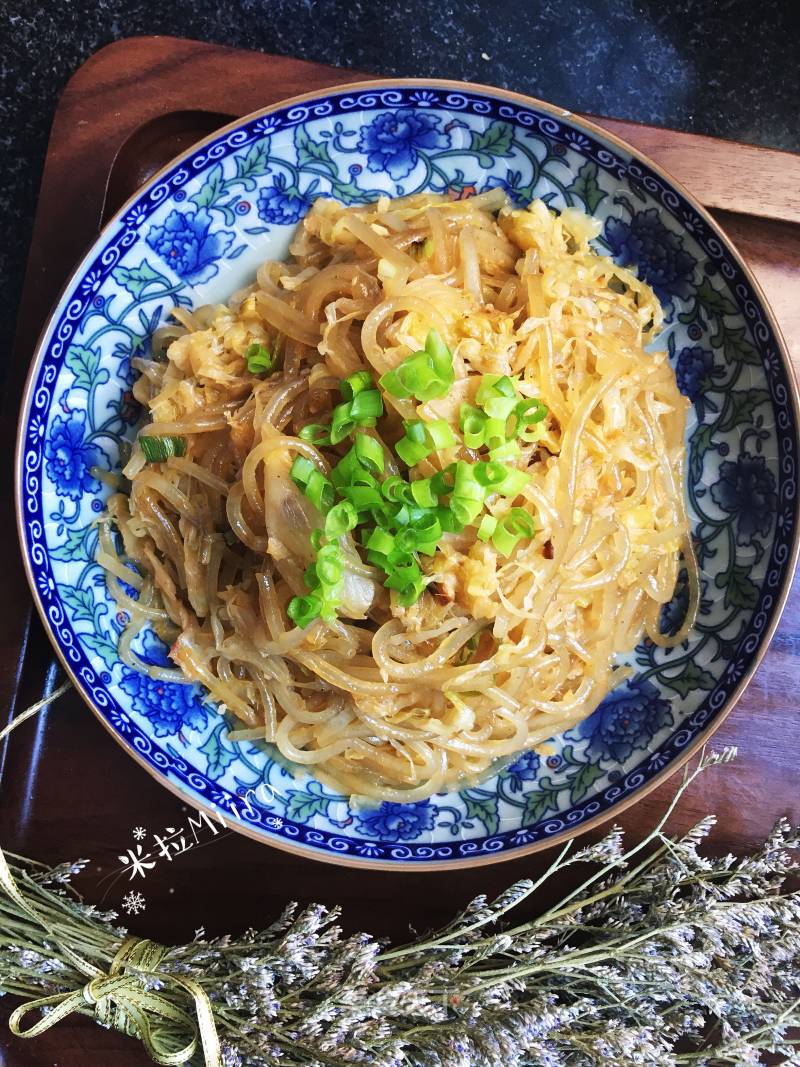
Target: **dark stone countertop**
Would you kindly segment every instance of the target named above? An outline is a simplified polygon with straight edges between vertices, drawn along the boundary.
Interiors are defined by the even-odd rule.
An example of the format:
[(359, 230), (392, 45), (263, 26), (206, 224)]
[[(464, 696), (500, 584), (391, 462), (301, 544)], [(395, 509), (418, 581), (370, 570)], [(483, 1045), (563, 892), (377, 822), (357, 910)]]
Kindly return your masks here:
[(290, 55), (386, 75), (443, 77), (484, 82), (529, 93), (576, 111), (603, 114), (800, 151), (800, 4), (791, 0), (637, 0), (574, 0), (571, 4), (529, 0), (408, 0), (251, 0), (207, 0), (158, 5), (140, 0), (70, 0), (62, 4), (0, 0), (3, 63), (0, 93), (0, 205), (6, 238), (0, 243), (0, 275), (7, 291), (0, 310), (0, 352), (9, 350), (48, 133), (56, 101), (69, 77), (90, 55), (109, 42), (125, 36), (165, 34)]

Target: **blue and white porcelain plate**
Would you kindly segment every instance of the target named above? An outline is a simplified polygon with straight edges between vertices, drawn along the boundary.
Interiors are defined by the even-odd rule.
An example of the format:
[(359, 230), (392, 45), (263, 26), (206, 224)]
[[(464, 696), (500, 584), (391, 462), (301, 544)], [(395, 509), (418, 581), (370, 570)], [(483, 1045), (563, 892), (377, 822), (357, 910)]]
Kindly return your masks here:
[[(87, 702), (127, 751), (190, 804), (223, 813), (230, 825), (258, 839), (322, 859), (365, 865), (453, 866), (517, 856), (610, 816), (678, 765), (718, 724), (749, 678), (776, 623), (793, 570), (797, 537), (798, 422), (794, 383), (769, 311), (746, 268), (707, 214), (655, 166), (606, 132), (544, 104), (498, 90), (428, 81), (361, 84), (289, 101), (239, 121), (187, 152), (140, 191), (110, 223), (71, 279), (35, 355), (21, 418), (17, 465), (20, 535), (31, 586), (55, 647)], [(644, 641), (633, 654), (634, 676), (581, 725), (552, 741), (546, 756), (529, 751), (482, 785), (407, 805), (384, 803), (374, 810), (357, 810), (314, 778), (278, 763), (267, 745), (231, 742), (228, 723), (195, 687), (150, 680), (123, 666), (116, 647), (126, 619), (109, 597), (95, 559), (97, 518), (109, 490), (91, 474), (94, 468), (118, 469), (121, 442), (132, 437), (139, 413), (131, 394), (131, 356), (147, 349), (150, 337), (176, 304), (188, 307), (227, 299), (265, 259), (285, 256), (293, 230), (316, 196), (332, 196), (350, 204), (431, 189), (458, 198), (499, 185), (520, 205), (538, 196), (557, 209), (573, 204), (603, 221), (597, 248), (632, 266), (655, 289), (667, 312), (664, 334), (681, 389), (693, 403), (688, 429), (688, 495), (702, 578), (702, 601), (696, 626), (684, 646), (666, 651)], [(681, 584), (662, 622), (677, 625), (687, 598)], [(139, 647), (144, 658), (164, 661), (165, 649), (152, 634)]]

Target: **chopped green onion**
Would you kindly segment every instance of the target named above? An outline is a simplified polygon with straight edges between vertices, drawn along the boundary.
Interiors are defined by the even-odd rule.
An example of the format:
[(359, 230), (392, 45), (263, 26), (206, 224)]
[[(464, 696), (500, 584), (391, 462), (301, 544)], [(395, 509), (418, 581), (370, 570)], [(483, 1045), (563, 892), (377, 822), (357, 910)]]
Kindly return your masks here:
[(517, 406), (517, 402), (516, 397), (496, 396), (488, 399), (484, 405), (484, 410), (489, 417), (494, 419), (507, 420)]
[(398, 568), (416, 566), (417, 561), (412, 551), (403, 549), (396, 546), (386, 559), (383, 568), (388, 575)]
[(398, 566), (390, 573), (385, 582), (386, 587), (397, 591), (397, 598), (401, 606), (410, 606), (418, 600), (424, 588), (424, 581), (420, 569), (416, 563), (412, 563), (406, 566)]
[(416, 420), (403, 420), (403, 425), (405, 432), (405, 436), (410, 440), (416, 443), (423, 444), (426, 440), (425, 425), (422, 420), (414, 419)]
[(319, 424), (312, 423), (305, 426), (299, 431), (298, 436), (301, 439), (316, 446), (325, 446), (330, 444), (330, 431), (329, 427)]
[(295, 596), (288, 602), (287, 613), (290, 619), (300, 628), (305, 628), (321, 614), (322, 602), (318, 596), (312, 594), (308, 596)]
[(459, 420), (460, 429), (464, 437), (464, 442), (468, 447), (473, 449), (480, 448), (484, 443), (484, 439), (487, 416), (476, 407), (468, 404), (462, 404), (460, 409)]
[(413, 480), (410, 484), (410, 489), (414, 502), (421, 507), (434, 507), (438, 501), (432, 487), (432, 478)]
[(525, 509), (517, 507), (510, 510), (498, 523), (492, 535), (492, 542), (496, 549), (504, 555), (509, 555), (519, 541), (523, 538), (532, 536), (535, 531), (535, 522), (533, 518)]
[(435, 330), (431, 330), (428, 335), (425, 349), (413, 353), (399, 364), (395, 369), (384, 374), (380, 379), (380, 385), (388, 393), (397, 398), (406, 399), (412, 396), (422, 402), (445, 395), (454, 379), (452, 364), (452, 354)]
[(324, 530), (316, 529), (310, 533), (310, 542), (315, 552), (319, 550), (323, 543), (324, 537)]
[(383, 473), (385, 465), (385, 459), (383, 449), (379, 441), (368, 435), (359, 433), (355, 437), (355, 454), (360, 463), (373, 475)]
[(319, 550), (316, 562), (316, 574), (323, 586), (335, 586), (341, 581), (344, 571), (344, 565), (339, 547), (335, 545), (327, 545)]
[(275, 368), (275, 359), (267, 350), (264, 346), (258, 343), (253, 343), (245, 350), (245, 358), (247, 365), (248, 372), (252, 374), (262, 374), (269, 375)]
[(314, 467), (303, 489), (304, 494), (319, 512), (326, 512), (334, 505), (335, 493), (333, 483)]
[(334, 468), (331, 473), (331, 478), (335, 486), (340, 489), (345, 485), (351, 484), (356, 476), (364, 470), (355, 449), (350, 449)]
[(474, 467), (465, 461), (459, 461), (456, 466), (455, 481), (450, 503), (454, 515), (458, 521), (465, 525), (472, 523), (482, 509), (485, 496), (485, 489), (477, 480)]
[(317, 590), (321, 586), (321, 581), (317, 571), (316, 563), (314, 562), (309, 564), (304, 572), (304, 581), (307, 588), (311, 591)]
[(295, 484), (302, 489), (305, 489), (311, 475), (317, 468), (310, 460), (303, 456), (297, 455), (294, 460), (290, 471), (290, 475)]
[(508, 438), (505, 419), (488, 418), (485, 424), (484, 443), (490, 450), (501, 446), (506, 443)]
[(359, 512), (369, 510), (382, 504), (382, 499), (380, 491), (376, 488), (368, 486), (356, 485), (349, 485), (341, 488), (340, 492), (353, 507)]
[(452, 374), (452, 354), (437, 331), (432, 328), (428, 334), (425, 343), (425, 350), (430, 357), (434, 368), (442, 378)]
[(352, 401), (357, 394), (365, 390), (374, 389), (374, 383), (373, 378), (369, 371), (365, 370), (361, 370), (340, 381), (340, 391), (344, 401)]
[(407, 358), (397, 369), (398, 376), (403, 387), (409, 391), (417, 400), (423, 402), (445, 395), (452, 383), (452, 374), (448, 377), (442, 375), (432, 366), (430, 357), (425, 351), (420, 351)]
[(544, 422), (537, 422), (519, 433), (519, 437), (526, 443), (532, 443), (541, 439), (546, 432), (546, 426)]
[(356, 394), (350, 404), (350, 416), (359, 424), (365, 424), (370, 420), (376, 419), (384, 414), (383, 402), (380, 392), (376, 389), (366, 389)]
[(366, 486), (378, 490), (380, 489), (380, 484), (376, 478), (363, 466), (359, 465), (358, 469), (353, 472), (350, 482), (350, 486)]
[(546, 417), (549, 409), (537, 398), (522, 399), (516, 406), (516, 412), (520, 421), (526, 424), (538, 423)]
[(508, 531), (502, 523), (498, 523), (491, 536), (492, 542), (497, 551), (503, 555), (508, 556), (516, 546), (520, 539), (520, 537)]
[(504, 526), (522, 537), (532, 537), (536, 527), (534, 518), (526, 509), (519, 507), (513, 507), (504, 517), (502, 521)]
[(461, 533), (466, 523), (458, 520), (450, 507), (440, 506), (436, 508), (436, 514), (444, 532), (453, 533)]
[(337, 444), (350, 434), (357, 424), (357, 420), (353, 417), (351, 409), (352, 402), (345, 402), (338, 405), (333, 409), (331, 422), (330, 437), (332, 444)]
[(517, 442), (512, 440), (505, 443), (489, 451), (489, 456), (492, 461), (504, 463), (515, 463), (519, 458), (521, 454), (521, 449)]
[(405, 437), (395, 444), (395, 451), (398, 455), (408, 467), (412, 467), (428, 456), (432, 450), (426, 444), (420, 443)]
[(487, 374), (483, 376), (475, 398), (476, 404), (485, 408), (486, 403), (493, 398), (502, 397), (519, 399), (515, 385), (511, 378), (506, 375)]
[(520, 436), (525, 442), (530, 443), (539, 439), (543, 436), (545, 429), (543, 422), (547, 415), (549, 410), (538, 398), (527, 398), (520, 401), (515, 408), (515, 413), (517, 421), (515, 436)]
[(381, 490), (386, 499), (396, 503), (407, 502), (406, 495), (408, 484), (403, 478), (397, 475), (391, 475), (382, 482)]
[(416, 549), (418, 540), (416, 529), (412, 526), (406, 526), (398, 532), (395, 538), (395, 543), (396, 547), (401, 553), (410, 554)]
[(380, 553), (387, 556), (394, 550), (395, 544), (395, 539), (394, 535), (383, 529), (376, 527), (369, 536), (366, 542), (366, 546), (369, 550)]
[(358, 523), (358, 516), (354, 505), (349, 501), (345, 500), (338, 503), (327, 513), (325, 521), (325, 535), (336, 539), (354, 528)]
[(450, 426), (446, 419), (438, 419), (423, 423), (424, 431), (429, 441), (437, 451), (452, 447), (456, 444), (456, 439)]
[(147, 462), (164, 462), (171, 457), (181, 457), (186, 454), (187, 440), (184, 436), (168, 435), (161, 436), (141, 434), (137, 439)]
[(529, 482), (530, 478), (527, 472), (519, 469), (506, 467), (506, 475), (503, 481), (494, 486), (495, 490), (505, 497), (513, 497), (519, 494)]
[(482, 507), (482, 502), (454, 496), (451, 500), (450, 504), (455, 520), (463, 526), (470, 525), (475, 519), (479, 513)]
[(453, 495), (472, 498), (482, 501), (485, 495), (483, 488), (477, 480), (474, 465), (462, 460), (457, 462), (456, 466), (453, 491)]
[(497, 526), (497, 519), (487, 512), (482, 518), (477, 531), (477, 538), (483, 542), (488, 541), (494, 533)]
[(489, 488), (489, 487), (496, 488), (506, 480), (511, 470), (501, 463), (494, 461), (489, 462), (481, 462), (475, 465), (475, 476), (480, 485)]
[(446, 495), (451, 492), (454, 486), (455, 479), (456, 463), (452, 463), (431, 477), (431, 486), (434, 493), (437, 497)]
[(403, 399), (408, 399), (411, 395), (411, 391), (404, 386), (400, 380), (399, 374), (396, 370), (392, 370), (381, 376), (379, 380), (379, 384), (387, 393), (396, 398)]
[(417, 539), (417, 548), (421, 548), (422, 545), (432, 542), (437, 543), (443, 532), (440, 520), (434, 511), (422, 516), (416, 523), (414, 528)]
[(392, 520), (394, 524), (399, 526), (406, 525), (411, 522), (412, 516), (411, 508), (407, 503), (403, 503), (397, 507), (392, 517)]

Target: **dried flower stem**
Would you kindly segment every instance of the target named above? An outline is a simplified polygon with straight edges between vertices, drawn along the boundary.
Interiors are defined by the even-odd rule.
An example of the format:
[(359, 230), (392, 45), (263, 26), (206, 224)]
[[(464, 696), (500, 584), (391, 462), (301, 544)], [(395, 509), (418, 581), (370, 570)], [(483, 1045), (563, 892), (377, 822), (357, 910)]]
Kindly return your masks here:
[[(298, 914), (294, 904), (267, 930), (207, 940), (201, 931), (191, 944), (171, 948), (155, 974), (134, 975), (143, 993), (161, 986), (160, 995), (181, 1005), (166, 976), (192, 978), (210, 997), (227, 1067), (342, 1067), (347, 1064), (396, 1067), (588, 1067), (595, 1065), (761, 1064), (766, 1053), (782, 1062), (800, 1064), (800, 894), (785, 890), (799, 837), (781, 820), (762, 848), (750, 856), (709, 858), (698, 851), (715, 820), (709, 816), (683, 837), (667, 837), (665, 824), (696, 775), (735, 756), (728, 750), (702, 756), (651, 833), (625, 852), (621, 830), (614, 828), (599, 843), (575, 849), (569, 841), (539, 879), (518, 881), (491, 904), (479, 897), (445, 928), (415, 943), (386, 950), (367, 933), (345, 938), (336, 923), (339, 912), (314, 905)], [(0, 891), (0, 991), (28, 998), (83, 988), (86, 979), (70, 962), (71, 951), (107, 971), (125, 936), (113, 913), (103, 914), (83, 904), (67, 884), (80, 865), (51, 869), (18, 857), (8, 857), (17, 883), (57, 936), (48, 935)], [(600, 865), (558, 904), (531, 920), (509, 927), (500, 921), (562, 869), (580, 863)]]

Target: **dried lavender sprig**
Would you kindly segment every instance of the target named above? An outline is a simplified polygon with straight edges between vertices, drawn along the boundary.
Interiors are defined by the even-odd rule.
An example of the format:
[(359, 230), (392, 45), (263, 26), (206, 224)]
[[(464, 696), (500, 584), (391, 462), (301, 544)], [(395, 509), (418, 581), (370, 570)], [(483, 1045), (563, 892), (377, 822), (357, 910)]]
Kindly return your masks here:
[[(573, 852), (567, 846), (538, 882), (518, 882), (491, 904), (480, 898), (445, 928), (414, 944), (387, 950), (367, 934), (344, 938), (336, 923), (338, 912), (314, 905), (298, 915), (291, 908), (268, 930), (209, 940), (203, 936), (170, 951), (160, 970), (194, 978), (211, 997), (227, 1067), (338, 1067), (359, 1062), (374, 1067), (588, 1067), (597, 1063), (671, 1065), (758, 1064), (766, 1051), (798, 1064), (796, 1027), (800, 1027), (800, 894), (784, 891), (785, 878), (797, 867), (790, 850), (798, 847), (797, 835), (782, 821), (761, 849), (749, 856), (710, 858), (697, 851), (714, 822), (708, 818), (683, 837), (667, 837), (664, 823), (699, 771), (733, 757), (727, 752), (702, 756), (695, 771), (687, 774), (669, 810), (645, 840), (624, 852), (621, 832), (614, 828), (601, 842)], [(85, 979), (63, 960), (59, 942), (88, 953), (100, 966), (108, 966), (124, 934), (68, 894), (59, 895), (44, 884), (46, 873), (16, 859), (13, 869), (59, 932), (56, 944), (0, 898), (0, 988), (21, 996), (80, 987)], [(579, 862), (598, 863), (600, 867), (557, 905), (533, 919), (505, 929), (500, 920), (558, 870)], [(143, 988), (157, 986), (161, 980), (143, 976)]]

